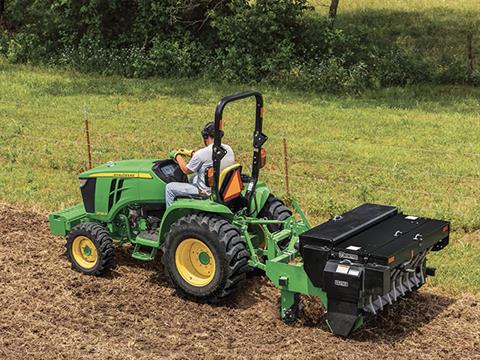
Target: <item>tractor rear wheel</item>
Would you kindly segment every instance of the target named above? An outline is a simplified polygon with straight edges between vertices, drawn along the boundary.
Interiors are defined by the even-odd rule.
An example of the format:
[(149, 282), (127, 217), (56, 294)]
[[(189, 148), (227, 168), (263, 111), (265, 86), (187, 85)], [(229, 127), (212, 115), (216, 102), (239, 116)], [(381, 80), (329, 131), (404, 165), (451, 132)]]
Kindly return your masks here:
[(76, 225), (68, 235), (66, 247), (68, 259), (70, 260), (73, 269), (82, 273), (90, 275), (101, 275), (112, 266), (114, 254), (113, 255), (114, 246), (108, 232), (101, 224), (93, 222), (89, 222)]
[[(285, 206), (284, 202), (277, 198), (273, 195), (270, 195), (262, 209), (259, 214), (259, 218), (266, 218), (270, 220), (285, 220), (293, 215), (291, 211), (287, 206)], [(267, 226), (270, 232), (274, 232), (282, 230), (283, 226), (280, 224), (270, 224)]]
[[(285, 206), (284, 202), (274, 196), (275, 195), (270, 194), (264, 206), (258, 215), (258, 218), (266, 218), (270, 220), (285, 220), (293, 215), (289, 208)], [(258, 268), (250, 268), (248, 275), (248, 277), (262, 276), (265, 275), (265, 271)], [(280, 224), (268, 224), (267, 227), (270, 232), (274, 232), (282, 230), (283, 226)], [(260, 226), (256, 228), (252, 228), (248, 230), (255, 231), (261, 234), (262, 238), (263, 246), (265, 246), (266, 239)], [(287, 246), (289, 239), (287, 239), (278, 244), (281, 248)]]
[(176, 221), (171, 227), (166, 240), (163, 260), (166, 272), (176, 290), (181, 296), (197, 301), (215, 303), (220, 301), (238, 289), (245, 278), (248, 265), (249, 255), (246, 248), (245, 242), (237, 228), (221, 217), (210, 214), (199, 213), (187, 215)]

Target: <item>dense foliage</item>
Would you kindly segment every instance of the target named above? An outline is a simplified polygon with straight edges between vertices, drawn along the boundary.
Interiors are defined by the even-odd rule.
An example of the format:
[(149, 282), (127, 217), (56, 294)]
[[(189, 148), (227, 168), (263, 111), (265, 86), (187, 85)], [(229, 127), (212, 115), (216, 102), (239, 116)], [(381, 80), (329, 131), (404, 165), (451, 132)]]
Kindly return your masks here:
[(338, 28), (331, 19), (322, 17), (312, 11), (306, 0), (135, 0), (8, 0), (4, 19), (5, 29), (0, 37), (0, 50), (11, 63), (27, 62), (72, 67), (80, 70), (136, 77), (160, 76), (165, 77), (206, 77), (234, 82), (248, 83), (261, 81), (323, 91), (359, 90), (370, 87), (434, 81), (448, 83), (480, 83), (480, 74), (463, 66), (437, 69), (419, 58), (411, 56), (395, 43), (379, 46), (367, 36), (368, 30), (345, 31)]

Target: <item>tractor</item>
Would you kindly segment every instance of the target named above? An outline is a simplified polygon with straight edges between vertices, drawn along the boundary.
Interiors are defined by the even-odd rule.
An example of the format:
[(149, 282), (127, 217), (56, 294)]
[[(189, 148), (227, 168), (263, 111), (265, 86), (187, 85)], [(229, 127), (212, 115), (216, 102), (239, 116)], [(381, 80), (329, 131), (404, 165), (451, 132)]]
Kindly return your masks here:
[[(264, 145), (268, 138), (263, 132), (263, 97), (257, 90), (224, 97), (215, 108), (212, 165), (205, 173), (205, 181), (211, 188), (211, 195), (195, 195), (176, 198), (170, 207), (165, 205), (165, 186), (170, 182), (188, 182), (187, 178), (174, 160), (143, 159), (110, 162), (81, 173), (79, 179), (82, 203), (49, 215), (50, 228), (53, 234), (66, 237), (66, 252), (73, 269), (88, 275), (102, 275), (113, 265), (115, 247), (131, 244), (131, 256), (141, 261), (154, 260), (160, 249), (166, 274), (179, 295), (197, 302), (219, 303), (241, 288), (248, 273), (262, 273), (280, 290), (280, 317), (287, 323), (295, 322), (300, 314), (300, 294), (318, 297), (326, 310), (328, 327), (336, 335), (346, 337), (363, 325), (365, 319), (420, 288), (436, 270), (427, 266), (426, 255), (431, 251), (439, 251), (448, 244), (450, 227), (448, 222), (403, 214), (397, 207), (367, 203), (312, 228), (296, 200), (291, 202), (296, 215), (279, 199), (273, 195), (265, 182), (260, 180), (260, 171), (267, 161)], [(222, 169), (221, 162), (226, 152), (222, 145), (222, 114), (227, 104), (252, 97), (256, 100), (252, 170), (246, 173), (240, 163)]]

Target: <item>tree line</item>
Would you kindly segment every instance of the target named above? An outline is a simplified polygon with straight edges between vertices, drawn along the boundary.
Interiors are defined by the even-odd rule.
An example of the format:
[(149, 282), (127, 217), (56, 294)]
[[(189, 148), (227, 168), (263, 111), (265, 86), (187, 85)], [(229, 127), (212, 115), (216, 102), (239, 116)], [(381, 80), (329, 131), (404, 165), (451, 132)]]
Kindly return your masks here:
[[(411, 56), (395, 43), (379, 45), (373, 42), (365, 28), (347, 31), (338, 27), (335, 21), (339, 0), (330, 0), (329, 16), (320, 16), (306, 0), (82, 0), (0, 0), (0, 23), (4, 30), (0, 34), (0, 52), (9, 62), (53, 65), (108, 74), (118, 74), (131, 77), (147, 77), (154, 76), (184, 78), (203, 77), (232, 82), (251, 83), (264, 82), (298, 88), (332, 92), (357, 91), (370, 87), (396, 85), (432, 81), (435, 69), (420, 58)], [(461, 82), (479, 82), (480, 76), (471, 71), (454, 73)]]

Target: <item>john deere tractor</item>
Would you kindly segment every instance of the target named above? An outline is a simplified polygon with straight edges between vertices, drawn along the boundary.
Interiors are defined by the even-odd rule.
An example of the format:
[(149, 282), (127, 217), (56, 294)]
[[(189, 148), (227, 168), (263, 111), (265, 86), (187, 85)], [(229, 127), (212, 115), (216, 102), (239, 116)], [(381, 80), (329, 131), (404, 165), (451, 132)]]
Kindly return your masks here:
[[(434, 269), (427, 267), (426, 256), (429, 251), (437, 251), (445, 247), (449, 240), (449, 222), (405, 215), (396, 207), (372, 204), (365, 204), (312, 228), (297, 203), (293, 203), (297, 216), (273, 195), (265, 183), (259, 179), (260, 170), (265, 164), (264, 145), (268, 137), (262, 132), (263, 114), (263, 99), (259, 92), (251, 91), (222, 98), (216, 107), (212, 167), (205, 172), (205, 180), (211, 187), (211, 195), (197, 195), (178, 198), (167, 208), (165, 204), (165, 187), (168, 182), (188, 182), (187, 178), (174, 161), (153, 159), (110, 162), (80, 174), (80, 187), (83, 203), (48, 215), (52, 234), (67, 237), (67, 255), (74, 269), (87, 275), (101, 275), (113, 265), (115, 247), (132, 244), (132, 257), (141, 261), (152, 261), (161, 249), (166, 273), (179, 294), (195, 301), (216, 303), (242, 287), (242, 283), (249, 271), (263, 272), (281, 292), (279, 315), (285, 322), (294, 322), (299, 315), (300, 293), (319, 297), (327, 311), (327, 322), (334, 335), (347, 336), (362, 325), (365, 317), (377, 314), (380, 310), (421, 287), (429, 275), (434, 275)], [(253, 133), (253, 159), (250, 172), (246, 173), (240, 163), (222, 169), (221, 162), (226, 153), (221, 143), (222, 115), (226, 104), (251, 97), (256, 99), (255, 127)]]

